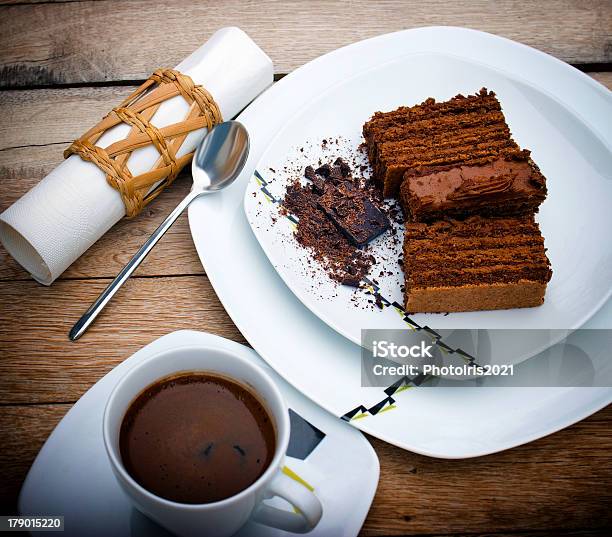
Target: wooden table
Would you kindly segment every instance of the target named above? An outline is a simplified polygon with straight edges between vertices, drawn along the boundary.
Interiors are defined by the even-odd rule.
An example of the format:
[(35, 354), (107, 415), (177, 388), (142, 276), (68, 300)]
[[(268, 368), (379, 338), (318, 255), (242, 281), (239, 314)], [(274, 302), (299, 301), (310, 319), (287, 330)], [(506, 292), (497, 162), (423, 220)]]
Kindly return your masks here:
[[(85, 1), (0, 0), (0, 211), (10, 205), (62, 160), (62, 149), (159, 66), (173, 66), (201, 44), (219, 27), (236, 24), (249, 33), (272, 57), (278, 78), (314, 57), (348, 43), (390, 31), (426, 25), (461, 25), (488, 31), (524, 42), (578, 66), (608, 87), (612, 87), (612, 1), (585, 2), (565, 0), (534, 2), (464, 0), (423, 2), (289, 2), (229, 0), (219, 4), (203, 0)], [(77, 345), (66, 340), (67, 330), (189, 188), (189, 179), (185, 176), (134, 220), (120, 222), (49, 288), (38, 285), (0, 248), (0, 503), (5, 514), (14, 513), (16, 497), (25, 474), (46, 437), (84, 391), (138, 348), (167, 332), (183, 328), (205, 330), (246, 344), (217, 298), (195, 253), (185, 216), (181, 218), (90, 331)], [(407, 452), (370, 438), (380, 458), (381, 476), (377, 495), (363, 529), (363, 535), (603, 535), (612, 525), (612, 407), (608, 407), (590, 418), (550, 437), (498, 454), (465, 461), (434, 460)]]

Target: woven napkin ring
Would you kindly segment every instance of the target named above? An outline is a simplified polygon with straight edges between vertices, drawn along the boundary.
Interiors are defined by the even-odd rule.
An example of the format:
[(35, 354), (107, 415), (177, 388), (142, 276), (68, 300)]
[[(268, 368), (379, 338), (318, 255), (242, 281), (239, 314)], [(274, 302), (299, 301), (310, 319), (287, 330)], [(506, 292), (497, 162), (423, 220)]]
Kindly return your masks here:
[[(210, 129), (222, 121), (220, 110), (213, 98), (203, 86), (195, 85), (190, 77), (172, 69), (162, 69), (154, 71), (150, 78), (92, 128), (72, 143), (64, 153), (65, 159), (74, 153), (99, 167), (106, 175), (108, 183), (119, 192), (124, 203), (127, 217), (134, 217), (167, 186), (172, 183), (180, 171), (192, 158), (193, 152), (177, 158), (177, 153), (188, 134), (193, 131), (204, 128)], [(159, 129), (149, 122), (163, 101), (179, 95), (191, 106), (183, 121)], [(152, 144), (160, 155), (150, 171), (137, 176), (132, 175), (126, 163), (134, 150)], [(121, 123), (129, 124), (131, 128), (129, 134), (123, 139), (104, 148), (95, 145), (103, 133)]]

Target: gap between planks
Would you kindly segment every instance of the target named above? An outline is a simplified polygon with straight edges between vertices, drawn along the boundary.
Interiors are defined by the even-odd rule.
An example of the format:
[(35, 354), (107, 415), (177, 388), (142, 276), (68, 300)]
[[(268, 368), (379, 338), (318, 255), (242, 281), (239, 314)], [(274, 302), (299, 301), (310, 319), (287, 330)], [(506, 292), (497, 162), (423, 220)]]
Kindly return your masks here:
[[(230, 25), (240, 26), (268, 53), (274, 62), (276, 72), (288, 72), (322, 54), (357, 41), (398, 30), (435, 25), (464, 26), (486, 31), (530, 45), (571, 63), (608, 63), (612, 61), (612, 42), (609, 30), (612, 24), (612, 6), (608, 0), (595, 0), (586, 6), (581, 1), (555, 0), (544, 2), (518, 3), (512, 0), (463, 0), (401, 1), (397, 0), (337, 2), (318, 0), (307, 2), (267, 0), (226, 0), (222, 6), (212, 0), (187, 0), (171, 3), (161, 0), (149, 0), (143, 10), (141, 1), (107, 0), (102, 2), (53, 3), (0, 7), (0, 85), (9, 86), (40, 85), (144, 79), (157, 67), (175, 65), (203, 43), (216, 29)], [(172, 35), (171, 46), (159, 46), (159, 35)], [(135, 32), (132, 24), (136, 19), (147, 32)]]

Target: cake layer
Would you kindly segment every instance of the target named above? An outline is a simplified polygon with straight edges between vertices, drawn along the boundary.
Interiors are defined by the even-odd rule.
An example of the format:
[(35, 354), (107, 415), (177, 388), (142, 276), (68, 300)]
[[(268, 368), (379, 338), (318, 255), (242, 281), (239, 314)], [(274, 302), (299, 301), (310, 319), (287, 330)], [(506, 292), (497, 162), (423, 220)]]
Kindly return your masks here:
[(489, 310), (534, 307), (542, 305), (547, 285), (538, 282), (526, 281), (521, 281), (516, 283), (506, 284), (476, 285), (467, 285), (459, 287), (435, 287), (414, 289), (407, 299), (405, 307), (407, 312), (421, 312), (438, 313)]
[(406, 172), (413, 177), (426, 175), (438, 171), (449, 170), (457, 166), (475, 166), (489, 164), (501, 158), (507, 159), (526, 160), (530, 153), (521, 150), (511, 137), (499, 102), (493, 93), (483, 88), (477, 95), (466, 96), (459, 95), (445, 102), (438, 103), (431, 99), (412, 107), (403, 107), (388, 113), (377, 112), (364, 126), (363, 132), (374, 177), (382, 185), (384, 196), (396, 195)]
[(538, 168), (531, 160), (513, 160), (497, 159), (491, 163), (479, 166), (460, 166), (444, 171), (440, 171), (414, 178), (408, 177), (404, 180), (400, 189), (400, 201), (410, 219), (418, 222), (429, 221), (449, 217), (461, 217), (478, 214), (484, 216), (518, 215), (536, 212), (547, 195), (545, 180)]
[(436, 103), (435, 99), (431, 98), (426, 99), (422, 104), (410, 107), (402, 106), (392, 112), (376, 112), (364, 126), (364, 133), (366, 137), (372, 136), (376, 137), (377, 132), (383, 132), (392, 127), (399, 126), (421, 119), (432, 119), (451, 114), (475, 112), (479, 113), (493, 111), (501, 111), (501, 107), (493, 92), (488, 92), (483, 88), (478, 94), (467, 96), (458, 95), (448, 101)]
[(405, 305), (407, 312), (431, 312), (468, 311), (538, 306), (543, 302), (546, 285), (552, 275), (539, 228), (531, 213), (520, 217), (505, 218), (476, 216), (463, 220), (438, 221), (431, 224), (407, 222), (404, 249)]

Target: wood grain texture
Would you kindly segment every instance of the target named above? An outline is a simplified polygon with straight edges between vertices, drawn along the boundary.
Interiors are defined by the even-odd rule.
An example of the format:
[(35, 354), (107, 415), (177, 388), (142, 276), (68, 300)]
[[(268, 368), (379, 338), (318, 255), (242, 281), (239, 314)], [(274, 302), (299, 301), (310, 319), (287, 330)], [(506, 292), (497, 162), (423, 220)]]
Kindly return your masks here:
[(180, 329), (191, 329), (207, 331), (242, 343), (246, 342), (225, 311), (205, 276), (131, 278), (80, 341), (72, 344), (67, 337), (69, 329), (107, 284), (108, 280), (61, 280), (46, 288), (32, 282), (0, 282), (0, 310), (2, 314), (0, 333), (2, 356), (0, 363), (0, 402), (9, 403), (74, 402), (92, 384), (121, 361), (146, 344), (166, 333)]
[[(612, 503), (612, 436), (608, 433), (612, 420), (612, 406), (555, 435), (505, 452), (480, 458), (460, 461), (431, 459), (402, 450), (369, 437), (381, 461), (380, 482), (372, 507), (362, 531), (362, 536), (403, 535), (433, 535), (468, 534), (473, 535), (517, 533), (529, 535), (596, 535), (612, 525), (612, 511), (608, 508)], [(0, 436), (9, 440), (0, 451), (0, 467), (8, 470), (0, 484), (0, 503), (9, 504), (13, 501), (30, 464), (49, 433), (69, 408), (69, 405), (39, 405), (34, 407), (0, 407)]]
[(15, 6), (16, 5), (28, 5), (33, 4), (52, 3), (57, 2), (55, 3), (66, 2), (79, 2), (84, 0), (0, 0), (0, 6), (9, 5)]
[(0, 435), (3, 440), (0, 450), (0, 468), (3, 474), (0, 480), (0, 514), (17, 514), (17, 497), (22, 484), (35, 457), (49, 435), (67, 411), (71, 408), (71, 404), (52, 405), (18, 406), (0, 406)]
[(612, 436), (608, 430), (612, 420), (612, 405), (590, 418), (552, 436), (503, 452), (479, 458), (453, 461), (428, 458), (393, 448), (376, 439), (371, 441), (381, 460), (381, 475), (375, 501), (368, 516), (367, 527), (371, 535), (450, 533), (521, 531), (547, 530), (551, 534), (571, 529), (611, 527), (612, 484)]
[(608, 71), (606, 72), (599, 72), (589, 73), (589, 77), (590, 76), (609, 89), (612, 90), (612, 71)]
[[(435, 0), (430, 2), (389, 0), (378, 1), (354, 0), (350, 2), (255, 0), (227, 0), (221, 4), (212, 0), (187, 0), (171, 3), (161, 0), (109, 0), (102, 2), (51, 3), (0, 7), (0, 83), (3, 87), (143, 79), (159, 66), (173, 66), (202, 44), (218, 28), (230, 25), (240, 26), (271, 56), (277, 73), (286, 73), (322, 54), (356, 41), (396, 30), (431, 25), (459, 25), (484, 30), (528, 44), (572, 63), (612, 62), (612, 4), (607, 0), (592, 0), (588, 2), (561, 0), (534, 2), (471, 0)], [(168, 46), (162, 36), (171, 36)], [(134, 21), (138, 21), (138, 31), (134, 31)]]
[(35, 145), (58, 144), (56, 149), (59, 159), (64, 148), (102, 118), (115, 106), (136, 89), (136, 86), (92, 87), (11, 91), (0, 91), (0, 110), (4, 117), (0, 127), (0, 151), (8, 148)]

